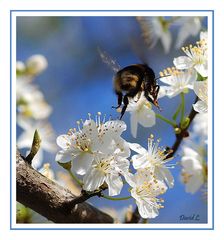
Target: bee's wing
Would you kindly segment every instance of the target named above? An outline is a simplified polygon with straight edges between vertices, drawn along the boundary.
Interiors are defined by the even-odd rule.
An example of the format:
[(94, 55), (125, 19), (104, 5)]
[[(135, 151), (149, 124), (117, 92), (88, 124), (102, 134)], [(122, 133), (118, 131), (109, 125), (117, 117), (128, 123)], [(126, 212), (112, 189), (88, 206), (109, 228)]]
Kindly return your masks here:
[(109, 66), (114, 72), (118, 72), (121, 68), (119, 64), (115, 61), (117, 60), (111, 59), (113, 58), (108, 55), (110, 54), (108, 54), (104, 51), (103, 51), (99, 48), (98, 47), (98, 51), (101, 58), (103, 62)]
[(157, 41), (157, 34), (154, 33), (155, 29), (154, 31), (155, 26), (154, 28), (153, 23), (155, 22), (153, 22), (155, 18), (151, 17), (144, 17), (140, 16), (142, 17), (136, 17), (137, 20), (141, 28), (142, 32), (142, 36), (148, 48), (153, 48), (155, 45)]

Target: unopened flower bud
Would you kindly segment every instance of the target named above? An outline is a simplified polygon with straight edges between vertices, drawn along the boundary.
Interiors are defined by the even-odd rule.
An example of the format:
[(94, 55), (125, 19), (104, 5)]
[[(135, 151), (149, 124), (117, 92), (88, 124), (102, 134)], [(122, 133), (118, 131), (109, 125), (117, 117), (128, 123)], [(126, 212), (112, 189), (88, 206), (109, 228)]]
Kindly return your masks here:
[(175, 133), (176, 134), (180, 134), (181, 133), (181, 129), (177, 127), (177, 128), (174, 129)]

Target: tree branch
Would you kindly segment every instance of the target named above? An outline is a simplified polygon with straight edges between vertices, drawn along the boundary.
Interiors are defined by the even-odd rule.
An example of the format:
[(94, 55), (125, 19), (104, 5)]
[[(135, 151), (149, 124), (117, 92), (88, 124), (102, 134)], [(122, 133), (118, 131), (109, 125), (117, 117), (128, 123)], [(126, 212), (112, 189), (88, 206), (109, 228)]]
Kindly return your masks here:
[(74, 195), (67, 189), (50, 180), (41, 174), (31, 167), (28, 163), (24, 161), (19, 152), (17, 152), (16, 159), (16, 166), (17, 170), (16, 174), (17, 190), (17, 201), (32, 209), (48, 219), (56, 223), (113, 223), (113, 218), (90, 205), (79, 200), (87, 199), (89, 198), (83, 195), (79, 197)]
[[(176, 134), (176, 139), (171, 149), (172, 149), (172, 152), (166, 157), (168, 158), (173, 157), (176, 152), (178, 149), (182, 141), (185, 137), (188, 137), (188, 131), (187, 131), (191, 124), (193, 120), (197, 113), (193, 108), (193, 106), (189, 115), (188, 114), (189, 122), (189, 123), (187, 127), (178, 134)], [(197, 97), (195, 101), (196, 103), (197, 99)]]

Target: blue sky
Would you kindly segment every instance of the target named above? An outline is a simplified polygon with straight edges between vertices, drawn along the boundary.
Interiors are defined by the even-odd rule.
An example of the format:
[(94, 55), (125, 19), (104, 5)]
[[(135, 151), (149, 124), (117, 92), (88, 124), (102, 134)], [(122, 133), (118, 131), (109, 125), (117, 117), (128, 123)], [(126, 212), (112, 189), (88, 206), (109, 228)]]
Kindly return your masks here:
[[(122, 67), (132, 64), (141, 62), (133, 49), (133, 42), (142, 41), (141, 34), (136, 18), (130, 17), (39, 17), (17, 17), (17, 60), (25, 61), (29, 57), (34, 54), (43, 54), (48, 60), (49, 65), (47, 70), (35, 79), (36, 84), (38, 84), (47, 101), (53, 108), (53, 112), (49, 119), (55, 130), (58, 135), (66, 133), (69, 128), (74, 127), (77, 120), (86, 118), (88, 113), (96, 114), (99, 111), (115, 118), (119, 116), (115, 110), (111, 109), (111, 105), (116, 105), (117, 100), (115, 95), (112, 90), (112, 83), (113, 73), (101, 60), (97, 51), (98, 47), (107, 51), (111, 56), (117, 60)], [(180, 218), (183, 214), (187, 216), (197, 213), (200, 217), (200, 223), (207, 222), (207, 205), (203, 202), (201, 191), (193, 195), (185, 193), (184, 187), (179, 178), (180, 169), (177, 165), (172, 171), (175, 179), (175, 187), (163, 195), (165, 208), (160, 211), (160, 215), (149, 222), (154, 223), (181, 223)], [(152, 133), (158, 138), (162, 139), (161, 144), (165, 146), (172, 146), (175, 139), (172, 128), (159, 120), (154, 128), (146, 129), (140, 126), (136, 140), (130, 134), (129, 115), (127, 112), (123, 119), (128, 124), (128, 130), (122, 135), (126, 140), (132, 142), (137, 142), (146, 147), (148, 136)], [(172, 65), (173, 58), (177, 56), (181, 55), (181, 50), (175, 50), (173, 43), (170, 54), (164, 54), (162, 47), (159, 42), (152, 50), (146, 49), (143, 43), (137, 48), (142, 48), (147, 58), (149, 64), (154, 70), (157, 77), (161, 70)], [(133, 204), (133, 200), (125, 201), (110, 201), (98, 198), (94, 198), (89, 201), (98, 207), (114, 207), (117, 209), (121, 209), (129, 204)], [(178, 96), (172, 99), (164, 98), (160, 100), (160, 104), (163, 110), (162, 114), (168, 117), (174, 112), (180, 100)], [(189, 112), (195, 97), (191, 91), (187, 97), (186, 112)], [(54, 161), (55, 155), (46, 154), (45, 157), (51, 164), (55, 170), (60, 169)], [(186, 43), (193, 43), (199, 38), (197, 37), (188, 39)], [(181, 159), (178, 153), (172, 162), (177, 162)], [(128, 194), (127, 189), (122, 192), (124, 196)], [(175, 35), (175, 29), (173, 31)]]

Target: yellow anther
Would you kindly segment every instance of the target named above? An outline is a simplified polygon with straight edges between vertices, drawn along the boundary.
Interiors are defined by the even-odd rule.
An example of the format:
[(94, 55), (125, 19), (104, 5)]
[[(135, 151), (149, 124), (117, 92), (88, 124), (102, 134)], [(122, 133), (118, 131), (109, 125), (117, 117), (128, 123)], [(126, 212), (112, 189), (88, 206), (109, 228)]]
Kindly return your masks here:
[(161, 72), (159, 73), (160, 77), (164, 77), (165, 76), (163, 72)]

